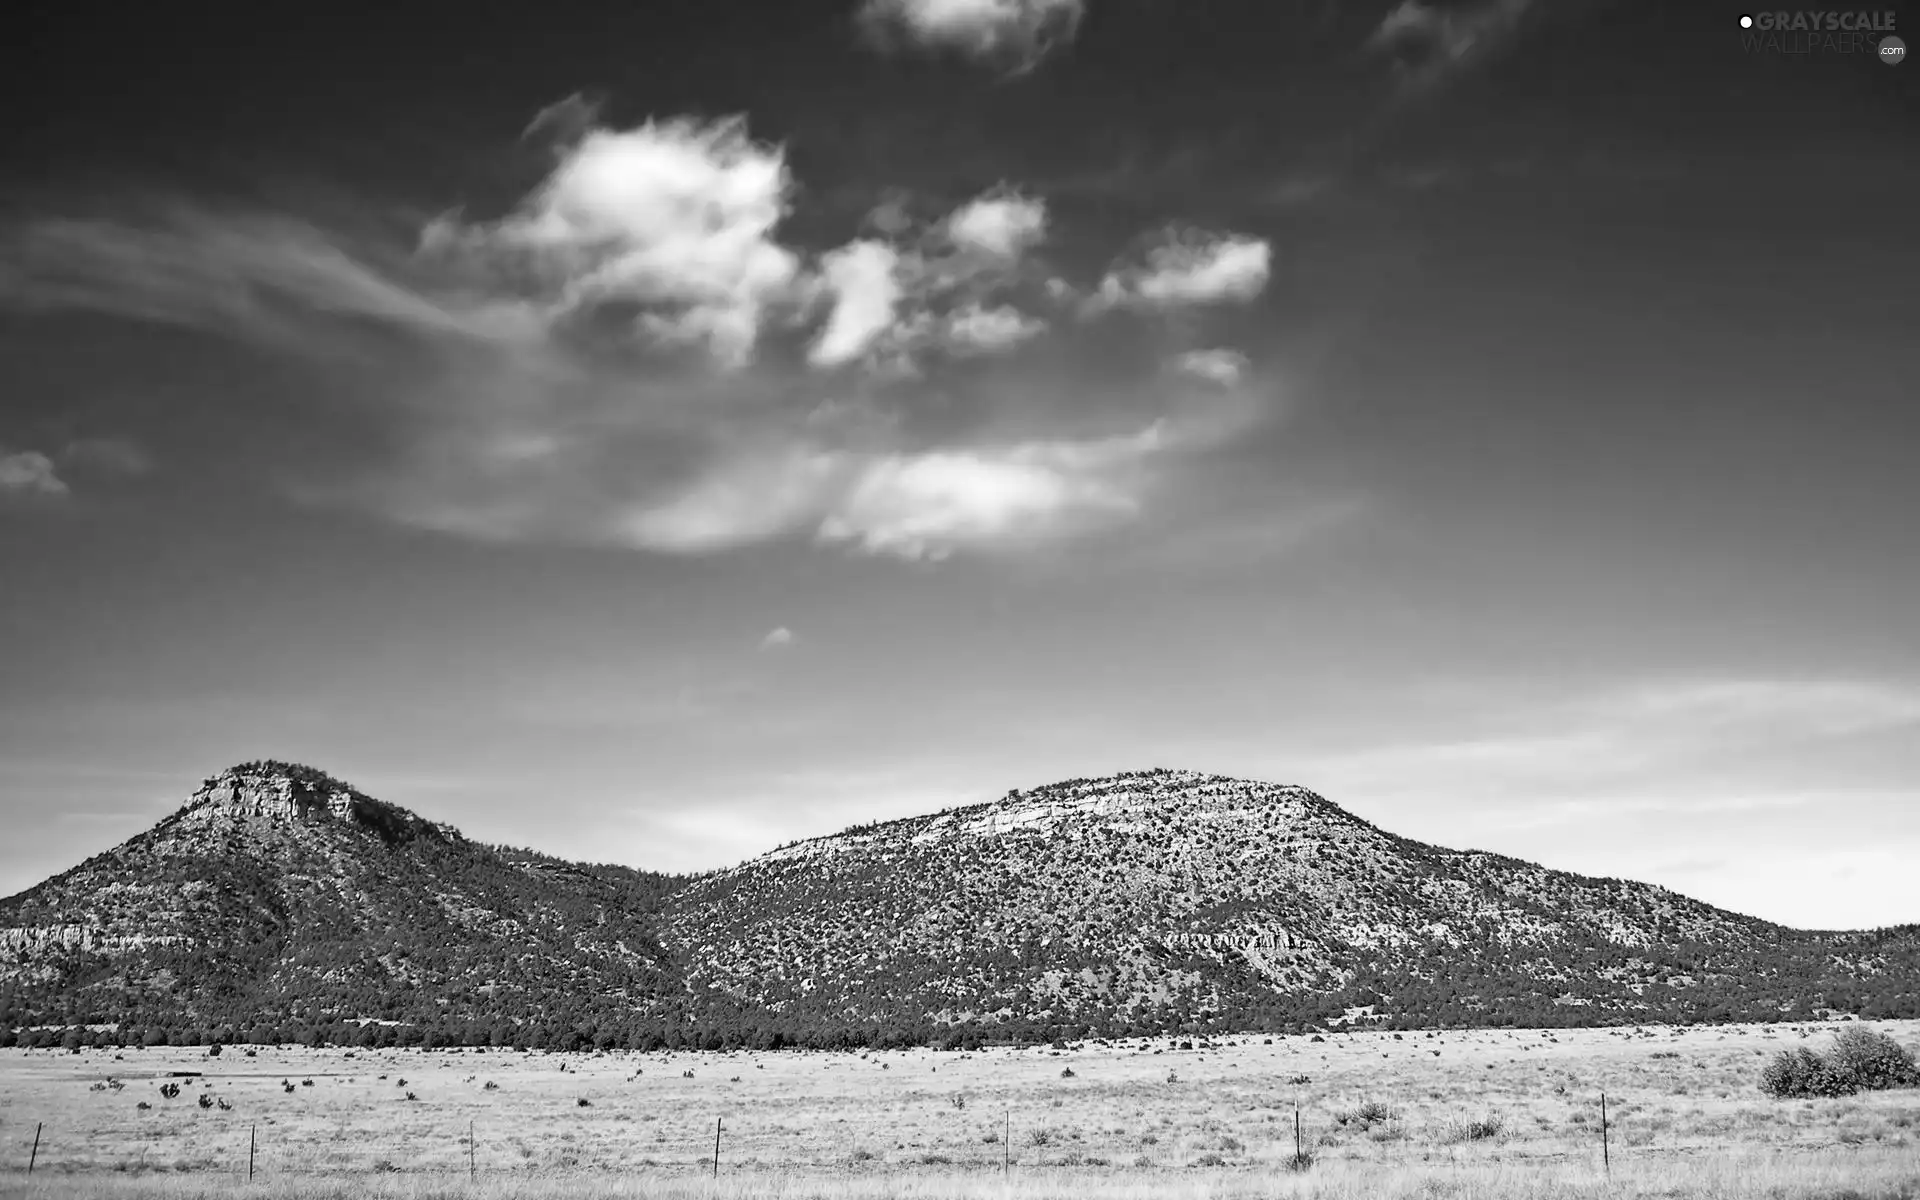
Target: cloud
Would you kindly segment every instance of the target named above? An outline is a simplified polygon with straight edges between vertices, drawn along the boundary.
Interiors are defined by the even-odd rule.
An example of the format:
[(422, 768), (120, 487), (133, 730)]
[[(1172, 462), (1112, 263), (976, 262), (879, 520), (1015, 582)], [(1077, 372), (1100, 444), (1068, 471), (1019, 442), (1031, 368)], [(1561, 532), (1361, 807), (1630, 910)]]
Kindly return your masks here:
[(986, 64), (1018, 72), (1028, 70), (1056, 48), (1072, 40), (1085, 13), (1085, 0), (865, 0), (857, 17), (876, 46), (886, 50), (903, 43), (926, 48), (958, 52)]
[(146, 451), (133, 442), (116, 438), (90, 438), (71, 441), (60, 452), (61, 462), (78, 470), (119, 477), (132, 477), (147, 474), (152, 468), (152, 460)]
[(539, 110), (522, 133), (523, 138), (546, 137), (563, 145), (576, 142), (598, 124), (603, 104), (601, 99), (576, 92)]
[(989, 307), (976, 302), (970, 303), (950, 314), (946, 325), (945, 339), (950, 348), (960, 352), (994, 353), (1008, 350), (1042, 333), (1047, 323), (1007, 305)]
[(995, 192), (978, 198), (958, 208), (947, 218), (945, 226), (948, 237), (960, 248), (1007, 259), (1015, 258), (1045, 237), (1047, 223), (1045, 202), (1008, 192)]
[(1174, 360), (1177, 370), (1228, 388), (1238, 384), (1249, 368), (1247, 356), (1236, 350), (1215, 348), (1187, 351)]
[(281, 215), (225, 214), (165, 204), (134, 221), (58, 218), (29, 222), (0, 240), (0, 303), (30, 311), (91, 310), (151, 323), (229, 332), (306, 354), (334, 352), (339, 344), (320, 335), (310, 318), (368, 319), (432, 334), (483, 339), (515, 336), (527, 327), (519, 303), (457, 294), (434, 298), (402, 279), (406, 255), (369, 253), (306, 221)]
[(1370, 49), (1391, 56), (1407, 85), (1417, 88), (1433, 85), (1508, 41), (1531, 4), (1531, 0), (1488, 0), (1482, 4), (1447, 7), (1415, 0), (1403, 0), (1383, 18), (1367, 43)]
[(809, 360), (816, 366), (839, 366), (865, 353), (877, 338), (894, 324), (902, 290), (895, 272), (901, 258), (894, 248), (879, 241), (857, 241), (825, 254), (821, 266), (825, 289), (835, 297), (831, 314), (810, 351)]
[(9, 451), (0, 446), (0, 493), (20, 496), (63, 497), (69, 494), (68, 485), (60, 478), (52, 459), (40, 452), (28, 450)]
[(1681, 679), (1628, 684), (1581, 696), (1524, 702), (1499, 720), (1502, 727), (1494, 734), (1379, 748), (1321, 763), (1330, 782), (1356, 790), (1397, 789), (1414, 779), (1420, 788), (1462, 786), (1484, 799), (1504, 797), (1523, 805), (1525, 820), (1535, 820), (1541, 811), (1579, 817), (1590, 810), (1570, 802), (1595, 792), (1616, 797), (1624, 786), (1656, 785), (1674, 811), (1701, 811), (1681, 782), (1691, 773), (1710, 768), (1719, 787), (1719, 771), (1759, 763), (1765, 755), (1811, 741), (1894, 733), (1920, 725), (1920, 686), (1884, 681), (1833, 679)]
[(685, 485), (659, 497), (651, 497), (614, 519), (606, 529), (611, 540), (633, 547), (682, 553), (708, 553), (793, 535), (824, 511), (844, 482), (849, 466), (843, 453), (797, 440), (786, 444), (741, 446), (727, 450)]
[(1094, 300), (1094, 310), (1121, 306), (1152, 309), (1251, 301), (1265, 289), (1271, 271), (1271, 248), (1266, 240), (1239, 235), (1175, 230), (1162, 234), (1146, 251), (1143, 261), (1118, 265), (1107, 273)]
[(671, 499), (646, 505), (609, 530), (613, 537), (639, 547), (687, 552), (708, 552), (784, 536), (806, 536), (875, 554), (911, 559), (940, 560), (958, 551), (1029, 547), (1137, 514), (1156, 458), (1182, 448), (1182, 435), (1157, 422), (1131, 434), (1085, 439), (1048, 439), (919, 450), (850, 450), (799, 441), (776, 448), (746, 448), (722, 459)]
[(1157, 449), (1162, 433), (1155, 426), (1136, 435), (1089, 442), (1031, 442), (1003, 448), (958, 450), (879, 457), (863, 462), (818, 529), (821, 539), (851, 543), (869, 552), (918, 559), (940, 559), (960, 548), (1028, 544), (1093, 524), (1132, 516), (1140, 506), (1136, 469)]
[(796, 641), (796, 636), (789, 628), (782, 626), (769, 631), (760, 641), (759, 647), (762, 651), (779, 649), (790, 646)]
[[(592, 106), (569, 100), (537, 117), (532, 131), (557, 138), (551, 170), (526, 196), (492, 218), (363, 213), (355, 221), (155, 203), (108, 218), (41, 218), (0, 230), (0, 305), (31, 311), (82, 310), (220, 336), (299, 361), (315, 392), (357, 402), (378, 434), (330, 458), (269, 463), (296, 501), (354, 509), (395, 523), (488, 542), (557, 542), (700, 555), (784, 538), (914, 559), (1029, 546), (1138, 518), (1161, 476), (1208, 446), (1255, 404), (1238, 385), (1195, 396), (1147, 370), (1138, 385), (1059, 386), (1055, 377), (1023, 374), (1022, 348), (1049, 333), (1068, 344), (1081, 330), (1051, 327), (1043, 315), (1081, 297), (1042, 256), (1050, 220), (1045, 202), (1004, 184), (923, 220), (895, 192), (858, 239), (816, 251), (781, 239), (796, 187), (782, 147), (752, 141), (742, 119), (659, 118), (625, 130), (595, 126)], [(1250, 298), (1266, 282), (1267, 244), (1237, 235), (1167, 234), (1107, 279), (1120, 304), (1156, 307)], [(133, 475), (147, 466), (137, 446), (79, 442), (45, 467)], [(1211, 379), (1224, 382), (1227, 351), (1216, 351)]]
[(1920, 689), (1874, 681), (1734, 679), (1648, 685), (1617, 702), (1624, 713), (1636, 719), (1659, 723), (1679, 722), (1715, 731), (1763, 730), (1773, 737), (1819, 737), (1840, 736), (1920, 724)]
[(819, 294), (831, 301), (828, 319), (817, 335), (808, 360), (818, 367), (837, 367), (858, 360), (883, 377), (897, 379), (920, 374), (928, 358), (942, 354), (959, 357), (1005, 353), (1045, 331), (1047, 323), (1016, 304), (1035, 301), (1022, 260), (1044, 237), (1047, 221), (1045, 203), (1002, 187), (970, 200), (931, 224), (915, 222), (900, 197), (892, 197), (869, 215), (868, 226), (883, 237), (854, 241), (821, 256)]
[(704, 343), (722, 363), (738, 366), (750, 358), (769, 308), (798, 298), (802, 263), (797, 253), (778, 243), (773, 234), (788, 210), (791, 180), (781, 148), (752, 142), (741, 117), (706, 121), (687, 118), (648, 122), (631, 130), (590, 129), (569, 148), (552, 174), (515, 212), (497, 221), (470, 224), (448, 217), (430, 227), (424, 244), (430, 251), (458, 257), (496, 277), (528, 281), (550, 318), (587, 314), (607, 306), (636, 306), (635, 328), (664, 344)]

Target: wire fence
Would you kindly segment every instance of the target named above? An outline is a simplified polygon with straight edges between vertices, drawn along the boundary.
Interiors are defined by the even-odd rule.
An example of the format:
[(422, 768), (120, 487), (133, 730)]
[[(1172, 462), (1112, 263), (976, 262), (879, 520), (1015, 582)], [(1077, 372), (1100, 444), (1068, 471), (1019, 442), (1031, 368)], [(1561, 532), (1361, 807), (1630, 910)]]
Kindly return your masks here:
[(1053, 1109), (1024, 1110), (1008, 1105), (974, 1114), (969, 1130), (932, 1144), (885, 1146), (886, 1129), (852, 1128), (827, 1118), (801, 1127), (779, 1120), (757, 1121), (750, 1106), (715, 1115), (602, 1112), (588, 1123), (517, 1122), (496, 1110), (481, 1114), (410, 1105), (404, 1121), (285, 1116), (233, 1119), (210, 1116), (192, 1101), (175, 1099), (166, 1109), (154, 1104), (132, 1122), (34, 1122), (30, 1134), (21, 1126), (19, 1171), (26, 1176), (85, 1172), (219, 1174), (251, 1181), (367, 1173), (426, 1174), (473, 1179), (554, 1170), (636, 1170), (662, 1175), (917, 1168), (1010, 1175), (1023, 1170), (1083, 1170), (1202, 1167), (1307, 1170), (1324, 1158), (1377, 1162), (1410, 1151), (1430, 1162), (1478, 1162), (1493, 1157), (1512, 1162), (1553, 1162), (1586, 1156), (1609, 1172), (1619, 1149), (1615, 1123), (1603, 1115), (1587, 1135), (1590, 1148), (1560, 1139), (1509, 1137), (1494, 1117), (1413, 1128), (1379, 1104), (1332, 1112), (1298, 1104), (1278, 1109), (1272, 1133), (1259, 1143), (1217, 1131), (1161, 1138), (1112, 1130), (1062, 1133)]

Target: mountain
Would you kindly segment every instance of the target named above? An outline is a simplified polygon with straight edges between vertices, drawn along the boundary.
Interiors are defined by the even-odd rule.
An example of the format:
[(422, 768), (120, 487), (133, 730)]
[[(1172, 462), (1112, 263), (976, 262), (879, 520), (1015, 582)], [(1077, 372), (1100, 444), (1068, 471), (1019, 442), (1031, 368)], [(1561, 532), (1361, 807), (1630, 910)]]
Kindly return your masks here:
[(1355, 1021), (1393, 1025), (1567, 1024), (1801, 1018), (1832, 1008), (1873, 1016), (1920, 1015), (1920, 926), (1857, 933), (1796, 931), (1725, 911), (1650, 885), (1573, 875), (1490, 854), (1449, 850), (1395, 837), (1303, 789), (1164, 769), (1058, 783), (991, 802), (794, 843), (730, 869), (685, 878), (562, 860), (481, 844), (306, 767), (259, 761), (215, 775), (154, 829), (0, 904), (0, 1028), (105, 1025), (151, 1040), (430, 1040), (559, 1046), (912, 1042), (1320, 1027)]
[(238, 1035), (320, 1025), (343, 1015), (438, 1023), (442, 1011), (465, 1025), (497, 1012), (537, 1012), (553, 995), (589, 994), (610, 1006), (644, 1005), (670, 989), (677, 973), (653, 935), (658, 901), (682, 881), (618, 867), (570, 864), (527, 852), (477, 845), (450, 828), (370, 797), (310, 767), (256, 761), (210, 777), (179, 810), (125, 843), (0, 904), (0, 1024), (106, 1022), (167, 1031), (229, 1028)]

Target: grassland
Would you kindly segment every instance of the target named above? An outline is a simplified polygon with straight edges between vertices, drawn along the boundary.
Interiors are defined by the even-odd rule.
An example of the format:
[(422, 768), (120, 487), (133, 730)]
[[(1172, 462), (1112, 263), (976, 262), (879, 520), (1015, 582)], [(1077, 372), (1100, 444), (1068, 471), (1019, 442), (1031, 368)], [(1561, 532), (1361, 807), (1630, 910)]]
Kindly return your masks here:
[[(1920, 1090), (1805, 1101), (1770, 1101), (1755, 1086), (1761, 1066), (1785, 1045), (1824, 1046), (1833, 1026), (1733, 1026), (1691, 1029), (1490, 1031), (1219, 1039), (1187, 1051), (1166, 1040), (1078, 1048), (849, 1054), (542, 1054), (229, 1048), (216, 1059), (194, 1049), (0, 1052), (0, 1193), (57, 1196), (493, 1197), (966, 1197), (1562, 1197), (1920, 1197)], [(1296, 1103), (1311, 1167), (1291, 1171)], [(1602, 1172), (1600, 1093), (1606, 1093), (1612, 1174)], [(1910, 1046), (1920, 1044), (1920, 1022), (1881, 1025)], [(44, 1126), (32, 1180), (24, 1175), (36, 1126)], [(715, 1121), (722, 1122), (718, 1180), (712, 1178)], [(245, 1184), (250, 1136), (254, 1142), (254, 1184)]]

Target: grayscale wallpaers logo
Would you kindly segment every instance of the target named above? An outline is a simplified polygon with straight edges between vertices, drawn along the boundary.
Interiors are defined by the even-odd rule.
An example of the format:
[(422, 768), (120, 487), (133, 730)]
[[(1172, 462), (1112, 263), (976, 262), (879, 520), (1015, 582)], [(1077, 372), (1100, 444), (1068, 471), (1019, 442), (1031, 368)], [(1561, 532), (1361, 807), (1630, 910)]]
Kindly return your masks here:
[(1760, 12), (1739, 17), (1742, 45), (1750, 53), (1801, 55), (1828, 54), (1869, 54), (1888, 66), (1903, 62), (1907, 51), (1903, 40), (1895, 35), (1896, 13), (1889, 11), (1843, 11), (1805, 10)]

